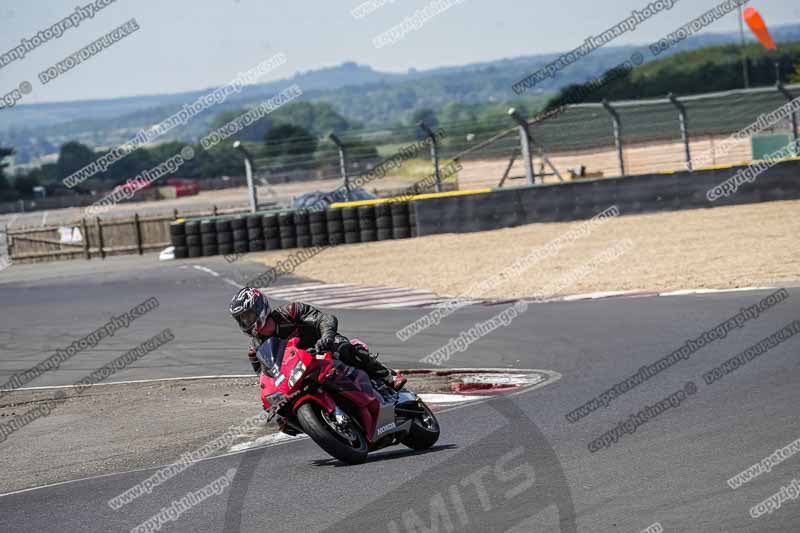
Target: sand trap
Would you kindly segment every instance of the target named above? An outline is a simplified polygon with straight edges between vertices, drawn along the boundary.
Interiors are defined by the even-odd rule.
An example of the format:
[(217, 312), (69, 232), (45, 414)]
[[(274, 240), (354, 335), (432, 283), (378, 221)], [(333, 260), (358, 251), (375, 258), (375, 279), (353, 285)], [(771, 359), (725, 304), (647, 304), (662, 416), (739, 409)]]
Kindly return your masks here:
[[(592, 229), (591, 233), (563, 246), (556, 255), (544, 258), (521, 275), (508, 276), (505, 282), (475, 296), (490, 297), (528, 297), (558, 287), (554, 296), (601, 291), (630, 290), (676, 290), (690, 288), (732, 288), (752, 286), (796, 285), (800, 277), (800, 201), (794, 200), (643, 215), (620, 216)], [(519, 258), (576, 228), (581, 222), (535, 224), (480, 233), (437, 235), (405, 240), (335, 246), (296, 267), (295, 274), (326, 282), (424, 288), (442, 295), (461, 295), (474, 284), (493, 276)], [(570, 276), (571, 272), (586, 265), (593, 258), (624, 239), (630, 239), (634, 245), (619, 258), (605, 262), (581, 276)], [(247, 255), (248, 259), (272, 265), (297, 251), (289, 250)]]

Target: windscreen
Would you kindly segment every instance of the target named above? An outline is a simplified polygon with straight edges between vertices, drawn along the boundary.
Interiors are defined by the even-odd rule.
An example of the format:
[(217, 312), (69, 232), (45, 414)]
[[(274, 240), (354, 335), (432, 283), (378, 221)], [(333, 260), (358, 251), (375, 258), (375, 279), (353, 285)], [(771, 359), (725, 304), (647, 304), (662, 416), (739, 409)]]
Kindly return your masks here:
[(286, 347), (287, 341), (276, 337), (271, 337), (259, 346), (257, 350), (257, 357), (262, 364), (265, 373), (271, 377), (276, 377), (279, 373), (282, 362), (283, 355)]

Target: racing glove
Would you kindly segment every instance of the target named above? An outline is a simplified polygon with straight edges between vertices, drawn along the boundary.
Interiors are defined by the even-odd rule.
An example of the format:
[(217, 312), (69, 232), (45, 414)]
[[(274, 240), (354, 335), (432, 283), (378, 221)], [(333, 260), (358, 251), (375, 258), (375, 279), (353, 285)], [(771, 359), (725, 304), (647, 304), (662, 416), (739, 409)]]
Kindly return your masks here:
[(248, 353), (248, 358), (255, 373), (259, 375), (261, 368), (261, 364), (257, 357), (255, 348), (251, 347)]
[(330, 335), (323, 335), (315, 344), (314, 348), (317, 353), (323, 353), (331, 350), (336, 336), (328, 334)]

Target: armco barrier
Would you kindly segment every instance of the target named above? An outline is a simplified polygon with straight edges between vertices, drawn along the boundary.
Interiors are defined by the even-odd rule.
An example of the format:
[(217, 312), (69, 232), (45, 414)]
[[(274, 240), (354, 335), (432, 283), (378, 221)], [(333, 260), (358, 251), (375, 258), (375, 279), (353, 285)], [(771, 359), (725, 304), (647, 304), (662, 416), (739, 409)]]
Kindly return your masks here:
[(550, 185), (538, 185), (506, 189), (498, 189), (487, 193), (422, 199), (412, 202), (419, 235), (484, 231), (539, 222), (565, 221), (589, 218), (615, 204), (623, 215), (659, 211), (677, 210), (800, 198), (800, 160), (790, 160), (778, 164), (757, 176), (754, 182), (741, 185), (736, 193), (712, 202), (706, 198), (707, 191), (735, 175), (744, 166), (689, 172), (665, 173), (572, 182)]
[(478, 194), (493, 191), (489, 187), (483, 189), (461, 190), (433, 193), (412, 194), (394, 197), (380, 198), (365, 200), (346, 202), (337, 202), (330, 205), (331, 208), (357, 207), (361, 206), (385, 204), (418, 200), (432, 198), (439, 198), (459, 196)]

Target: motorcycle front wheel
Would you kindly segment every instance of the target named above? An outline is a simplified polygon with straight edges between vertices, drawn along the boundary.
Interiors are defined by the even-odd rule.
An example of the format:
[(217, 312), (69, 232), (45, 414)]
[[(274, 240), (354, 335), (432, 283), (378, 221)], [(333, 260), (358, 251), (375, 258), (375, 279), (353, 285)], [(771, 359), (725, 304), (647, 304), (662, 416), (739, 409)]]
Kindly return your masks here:
[(400, 442), (406, 446), (415, 450), (424, 450), (433, 446), (438, 440), (440, 433), (440, 429), (438, 421), (433, 413), (424, 402), (420, 400), (420, 404), (423, 409), (423, 413), (415, 417), (412, 422), (408, 435)]
[(348, 464), (359, 464), (366, 460), (368, 453), (368, 444), (361, 430), (352, 423), (347, 416), (337, 418), (334, 414), (329, 415), (316, 404), (312, 402), (307, 402), (300, 406), (297, 412), (298, 421), (306, 434), (321, 448), (336, 459)]

